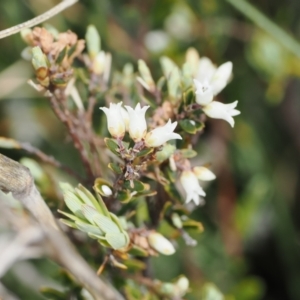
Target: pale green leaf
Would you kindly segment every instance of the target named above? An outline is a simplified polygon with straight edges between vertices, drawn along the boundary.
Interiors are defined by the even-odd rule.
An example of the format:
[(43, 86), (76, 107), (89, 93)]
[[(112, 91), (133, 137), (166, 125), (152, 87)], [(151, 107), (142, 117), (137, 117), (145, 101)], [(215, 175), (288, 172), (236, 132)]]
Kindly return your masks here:
[(112, 248), (116, 250), (119, 249), (124, 248), (124, 247), (128, 246), (128, 242), (124, 234), (122, 233), (107, 233), (105, 237), (106, 237), (107, 242), (111, 245)]
[(121, 232), (120, 228), (116, 225), (116, 223), (109, 218), (103, 215), (98, 215), (95, 215), (93, 219), (94, 223), (102, 230), (106, 233), (119, 233)]

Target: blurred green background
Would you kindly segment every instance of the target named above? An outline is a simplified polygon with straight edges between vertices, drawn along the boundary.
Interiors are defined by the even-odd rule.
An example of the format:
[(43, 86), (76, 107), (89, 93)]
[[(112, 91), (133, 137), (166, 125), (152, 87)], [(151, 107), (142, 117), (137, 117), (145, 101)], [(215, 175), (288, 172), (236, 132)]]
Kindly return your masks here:
[[(223, 121), (209, 119), (202, 141), (205, 146), (202, 160), (210, 159), (218, 179), (207, 188), (206, 206), (197, 209), (192, 216), (204, 223), (205, 231), (201, 236), (193, 235), (198, 241), (197, 247), (189, 248), (179, 241), (180, 247), (174, 256), (153, 259), (153, 271), (158, 279), (168, 281), (183, 273), (191, 280), (192, 292), (187, 295), (186, 299), (201, 299), (200, 290), (205, 282), (214, 283), (229, 299), (248, 300), (264, 299), (281, 300), (300, 300), (300, 249), (299, 240), (300, 218), (300, 191), (299, 186), (300, 164), (300, 80), (300, 46), (297, 41), (300, 37), (300, 0), (261, 0), (249, 1), (250, 8), (240, 0), (131, 0), (81, 0), (77, 4), (48, 22), (61, 31), (71, 29), (83, 39), (87, 25), (94, 24), (100, 32), (102, 39), (102, 48), (113, 54), (113, 69), (121, 69), (126, 62), (136, 62), (139, 57), (147, 61), (157, 79), (162, 74), (158, 63), (160, 55), (167, 55), (180, 64), (184, 61), (185, 50), (194, 46), (202, 56), (207, 56), (218, 65), (227, 61), (233, 61), (234, 78), (218, 98), (222, 101), (230, 103), (237, 99), (241, 115), (236, 118), (236, 125), (233, 130)], [(0, 40), (0, 135), (30, 143), (81, 171), (77, 154), (66, 140), (63, 127), (57, 122), (46, 101), (25, 84), (32, 75), (31, 66), (19, 56), (25, 46), (19, 34)], [(0, 29), (4, 29), (38, 15), (59, 2), (42, 0), (0, 0)], [(44, 299), (36, 293), (27, 294), (29, 286), (31, 290), (37, 289), (38, 282), (22, 276), (23, 269), (30, 268), (32, 278), (38, 278), (42, 274), (49, 278), (54, 267), (42, 260), (24, 265), (20, 275), (17, 268), (2, 279), (5, 286), (11, 288), (17, 280), (21, 290), (20, 299)], [(1, 153), (18, 160), (25, 156), (24, 152), (0, 149)], [(262, 17), (252, 6), (253, 5), (268, 18)]]

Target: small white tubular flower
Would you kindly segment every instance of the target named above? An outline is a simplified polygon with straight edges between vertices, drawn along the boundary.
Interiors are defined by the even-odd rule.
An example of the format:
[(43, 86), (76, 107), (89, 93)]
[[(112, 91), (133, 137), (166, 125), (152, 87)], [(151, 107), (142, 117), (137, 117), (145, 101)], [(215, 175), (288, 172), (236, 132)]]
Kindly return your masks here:
[(125, 133), (125, 123), (122, 117), (121, 108), (122, 102), (116, 103), (118, 104), (111, 103), (109, 108), (104, 107), (100, 107), (101, 110), (106, 114), (108, 130), (113, 137), (116, 138), (123, 138)]
[(199, 81), (195, 79), (194, 78), (194, 82), (196, 89), (196, 102), (201, 105), (206, 105), (213, 101), (213, 90), (211, 86), (208, 82), (209, 81), (205, 81), (202, 83)]
[(194, 201), (196, 205), (203, 204), (204, 204), (204, 200), (199, 196), (204, 196), (206, 195), (204, 191), (199, 184), (198, 180), (196, 176), (192, 171), (188, 170), (184, 171), (183, 171), (180, 177), (180, 181), (187, 195), (186, 196), (186, 203), (190, 202), (192, 200)]
[(210, 82), (213, 88), (213, 92), (215, 96), (216, 95), (222, 90), (225, 88), (231, 76), (232, 72), (232, 66), (233, 68), (232, 62), (228, 61), (220, 66), (218, 68), (214, 74)]
[(236, 110), (235, 108), (237, 105), (238, 101), (229, 104), (225, 104), (218, 102), (214, 101), (209, 104), (203, 108), (204, 113), (208, 116), (212, 118), (221, 119), (223, 119), (228, 122), (231, 126), (232, 127), (234, 127), (234, 121), (233, 116), (239, 115), (241, 111)]
[(151, 232), (148, 237), (148, 241), (151, 247), (156, 250), (156, 251), (165, 255), (171, 255), (175, 253), (175, 249), (171, 242), (164, 237), (164, 236), (159, 233), (155, 232)]
[(230, 79), (230, 78), (232, 74), (232, 64), (231, 62), (227, 62), (216, 68), (209, 58), (205, 57), (204, 57), (199, 60), (199, 66), (197, 75), (196, 79), (201, 82), (209, 81), (208, 82), (212, 88), (213, 94), (214, 96), (218, 94), (220, 91), (224, 89)]
[(174, 139), (182, 139), (180, 135), (176, 133), (173, 132), (176, 126), (177, 126), (177, 122), (171, 123), (171, 122), (170, 118), (169, 121), (163, 126), (158, 127), (151, 131), (147, 133), (146, 137), (145, 138), (145, 145), (148, 147), (158, 147), (162, 145), (169, 140)]
[(202, 81), (200, 82), (206, 81), (210, 81), (212, 78), (217, 69), (210, 59), (206, 57), (202, 57), (201, 59), (200, 57), (199, 63), (197, 76), (197, 80)]
[(146, 110), (150, 107), (148, 106), (141, 107), (139, 102), (134, 109), (129, 106), (125, 106), (128, 112), (129, 116), (129, 125), (128, 129), (130, 137), (136, 142), (141, 141), (144, 137), (146, 135), (147, 129), (147, 125), (145, 117)]
[(199, 180), (206, 181), (214, 180), (216, 177), (216, 175), (211, 171), (207, 168), (202, 166), (198, 167), (194, 167), (193, 170), (194, 173)]
[(125, 124), (125, 130), (128, 131), (129, 129), (129, 115), (127, 111), (127, 110), (122, 107), (121, 108), (121, 113), (123, 120)]

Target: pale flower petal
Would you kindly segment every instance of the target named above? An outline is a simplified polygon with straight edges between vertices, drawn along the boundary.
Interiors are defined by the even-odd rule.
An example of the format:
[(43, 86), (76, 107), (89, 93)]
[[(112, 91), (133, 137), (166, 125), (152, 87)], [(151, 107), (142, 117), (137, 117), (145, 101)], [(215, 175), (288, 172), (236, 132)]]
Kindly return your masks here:
[(123, 138), (125, 133), (125, 123), (122, 117), (121, 110), (121, 108), (122, 102), (116, 103), (118, 104), (111, 103), (109, 108), (104, 107), (100, 107), (101, 110), (106, 114), (108, 130), (113, 137), (116, 138)]
[(168, 140), (175, 139), (182, 139), (180, 135), (176, 133), (173, 132), (176, 126), (177, 126), (177, 122), (171, 123), (171, 122), (170, 118), (169, 121), (163, 126), (158, 127), (148, 133), (147, 134), (145, 138), (145, 145), (148, 147), (158, 147), (162, 145), (168, 141)]
[(144, 137), (146, 135), (147, 129), (147, 125), (145, 117), (146, 110), (150, 107), (148, 106), (141, 107), (139, 102), (134, 109), (129, 106), (125, 106), (128, 112), (129, 116), (129, 124), (128, 129), (130, 137), (136, 142), (141, 141)]
[(210, 81), (216, 71), (216, 68), (210, 59), (206, 57), (202, 57), (199, 61), (199, 64), (197, 76), (197, 80), (201, 81), (202, 82), (206, 80), (206, 81)]
[(234, 125), (234, 121), (233, 116), (240, 114), (240, 111), (236, 110), (235, 108), (238, 102), (238, 101), (229, 104), (225, 104), (218, 102), (214, 101), (207, 105), (208, 106), (203, 107), (203, 110), (208, 117), (219, 119), (223, 119), (229, 123), (233, 128)]
[(155, 249), (156, 251), (165, 255), (171, 255), (175, 253), (175, 249), (171, 242), (164, 237), (164, 236), (159, 233), (155, 232), (151, 232), (148, 237), (148, 241), (151, 247)]
[(213, 101), (213, 90), (211, 86), (208, 82), (209, 81), (205, 81), (202, 83), (199, 81), (195, 79), (194, 78), (194, 82), (196, 89), (196, 102), (201, 105), (206, 105)]
[(199, 196), (204, 196), (206, 195), (204, 191), (200, 185), (196, 176), (191, 170), (185, 170), (187, 171), (183, 171), (180, 177), (180, 181), (186, 193), (186, 203), (190, 202), (192, 199), (196, 205), (203, 204), (204, 204), (204, 200)]
[(212, 86), (214, 95), (217, 95), (220, 91), (224, 89), (230, 79), (230, 78), (232, 74), (232, 70), (233, 66), (231, 61), (230, 63), (229, 61), (219, 66), (212, 78), (210, 82), (211, 86)]
[(211, 171), (209, 169), (202, 166), (198, 167), (194, 167), (193, 170), (194, 173), (199, 180), (206, 181), (214, 180), (216, 177), (216, 175)]

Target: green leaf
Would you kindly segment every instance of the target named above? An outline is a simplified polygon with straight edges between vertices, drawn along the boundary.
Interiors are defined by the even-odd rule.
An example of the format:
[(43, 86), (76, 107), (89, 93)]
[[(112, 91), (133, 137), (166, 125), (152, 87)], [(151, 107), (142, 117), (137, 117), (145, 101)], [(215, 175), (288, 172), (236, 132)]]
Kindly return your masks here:
[(157, 152), (156, 157), (159, 162), (162, 162), (169, 158), (174, 152), (175, 152), (176, 148), (175, 146), (168, 143), (166, 143), (163, 147), (161, 151)]
[(131, 187), (130, 182), (128, 179), (126, 182), (125, 180), (124, 187), (130, 190), (136, 191), (137, 192), (141, 192), (145, 190), (149, 190), (150, 188), (150, 186), (149, 185), (137, 180), (133, 180), (133, 187)]
[(63, 182), (59, 182), (59, 185), (61, 189), (63, 192), (64, 193), (68, 191), (73, 192), (74, 192), (74, 190), (73, 186), (68, 183)]
[(180, 151), (183, 157), (186, 158), (192, 158), (197, 156), (197, 152), (192, 149), (181, 149)]
[(104, 211), (99, 203), (92, 193), (90, 191), (80, 184), (79, 183), (77, 191), (78, 190), (80, 190), (90, 201), (93, 207), (99, 211), (100, 212), (105, 214), (106, 210), (107, 210), (105, 205), (105, 211)]
[(61, 64), (67, 53), (67, 47), (64, 47), (64, 48), (59, 54), (56, 60), (57, 65), (58, 64)]
[(128, 259), (123, 262), (129, 270), (137, 271), (141, 271), (146, 269), (146, 264), (140, 260), (136, 259)]
[(195, 103), (195, 93), (193, 89), (191, 88), (189, 89), (183, 93), (183, 100), (185, 105), (187, 106), (191, 104)]
[(102, 230), (106, 233), (120, 233), (121, 231), (117, 224), (109, 218), (105, 216), (101, 215), (97, 214), (99, 215), (95, 215), (93, 220), (96, 225)]
[(120, 231), (124, 231), (124, 229), (122, 225), (120, 220), (119, 219), (115, 214), (111, 213), (110, 214), (111, 219), (115, 222), (118, 227), (119, 227)]
[(76, 216), (72, 214), (70, 214), (60, 210), (57, 211), (61, 214), (62, 214), (67, 217), (74, 221), (83, 221), (83, 220)]
[(84, 217), (81, 211), (82, 203), (76, 195), (69, 191), (66, 191), (64, 194), (64, 200), (68, 208), (76, 215), (81, 218), (83, 218)]
[(59, 219), (60, 221), (61, 222), (70, 227), (76, 229), (78, 229), (76, 224), (74, 222), (64, 219)]
[(136, 156), (138, 157), (145, 156), (153, 152), (154, 150), (154, 148), (148, 148), (141, 150)]
[(203, 130), (205, 126), (203, 125), (205, 124), (192, 120), (184, 119), (186, 120), (181, 120), (180, 119), (179, 124), (183, 130), (187, 132), (187, 133), (194, 134), (201, 130)]
[(75, 225), (76, 224), (78, 229), (87, 233), (89, 233), (101, 236), (105, 234), (104, 233), (100, 228), (82, 221), (75, 221)]
[(188, 219), (189, 220), (182, 221), (182, 225), (184, 228), (195, 229), (199, 232), (202, 233), (204, 231), (204, 227), (203, 227), (202, 223), (194, 220)]
[(177, 98), (179, 94), (179, 90), (181, 81), (180, 71), (176, 64), (169, 58), (167, 57), (162, 57), (160, 60), (165, 78), (167, 78), (167, 81), (168, 91), (171, 98)]
[(166, 82), (166, 78), (164, 76), (160, 78), (157, 83), (157, 88), (160, 92), (161, 91)]
[(146, 84), (147, 88), (148, 86), (147, 90), (152, 91), (156, 90), (155, 89), (155, 84), (150, 71), (148, 67), (144, 61), (140, 59), (139, 61), (138, 59), (138, 69), (141, 76), (143, 80)]
[(101, 217), (101, 214), (94, 208), (86, 204), (83, 204), (81, 207), (82, 212), (84, 216), (91, 224), (95, 225), (96, 223), (94, 221), (94, 217), (100, 215)]
[(128, 246), (128, 242), (124, 234), (122, 233), (117, 233), (115, 232), (113, 233), (110, 232), (106, 234), (105, 237), (107, 241), (111, 246), (115, 250), (123, 248), (127, 246)]
[(104, 141), (106, 145), (110, 151), (118, 156), (120, 156), (120, 154), (118, 150), (119, 150), (119, 146), (118, 145), (113, 139), (109, 138), (105, 138)]
[(109, 170), (110, 169), (117, 174), (122, 174), (123, 172), (122, 168), (119, 164), (113, 163), (109, 163), (108, 166)]
[(128, 203), (132, 198), (131, 194), (129, 190), (121, 190), (123, 191), (119, 191), (118, 194), (117, 198), (120, 202), (124, 203)]
[(128, 253), (134, 256), (147, 257), (149, 256), (148, 252), (142, 248), (136, 245), (133, 245), (131, 249), (130, 249)]

